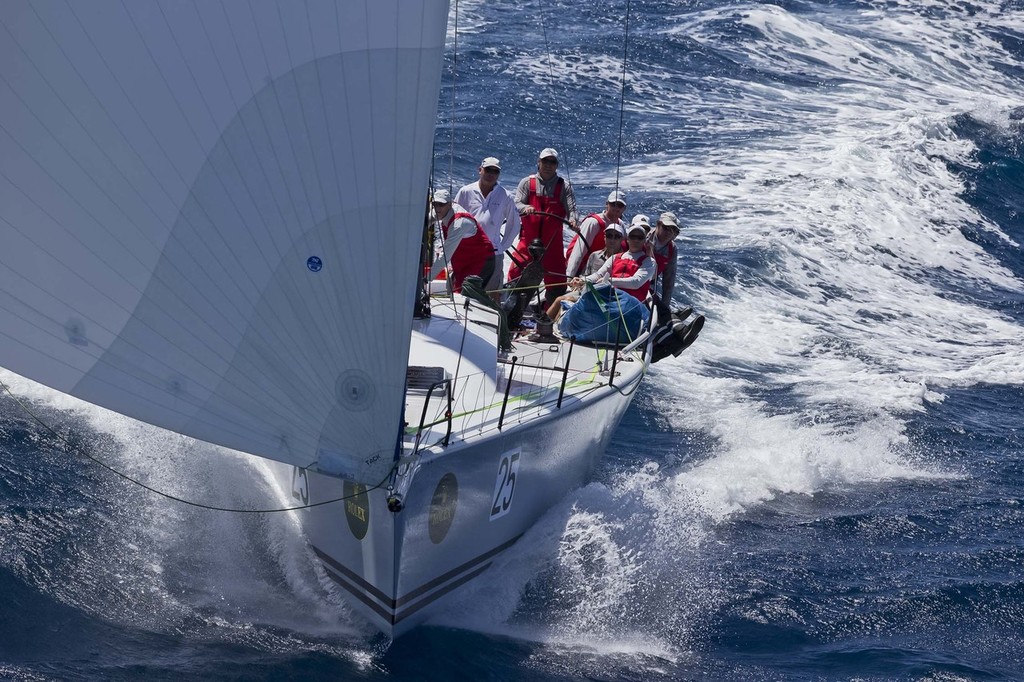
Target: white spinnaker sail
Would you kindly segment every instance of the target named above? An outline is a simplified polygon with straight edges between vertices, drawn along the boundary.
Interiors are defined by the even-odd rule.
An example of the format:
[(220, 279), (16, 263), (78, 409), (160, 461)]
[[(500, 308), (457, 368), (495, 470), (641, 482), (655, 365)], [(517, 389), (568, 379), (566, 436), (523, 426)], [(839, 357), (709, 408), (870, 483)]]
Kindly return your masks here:
[(446, 0), (88, 0), (4, 0), (0, 5), (0, 365), (59, 390), (176, 432), (288, 463), (377, 484), (392, 466), (401, 417), (420, 235), (423, 220), (448, 5)]

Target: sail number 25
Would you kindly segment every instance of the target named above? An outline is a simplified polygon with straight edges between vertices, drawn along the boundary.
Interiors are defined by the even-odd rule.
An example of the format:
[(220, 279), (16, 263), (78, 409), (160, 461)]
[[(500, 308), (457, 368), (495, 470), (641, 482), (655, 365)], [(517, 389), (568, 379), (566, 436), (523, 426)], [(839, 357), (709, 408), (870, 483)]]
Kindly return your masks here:
[(521, 453), (517, 451), (503, 454), (500, 459), (495, 485), (490, 517), (491, 521), (503, 516), (510, 511), (515, 489)]

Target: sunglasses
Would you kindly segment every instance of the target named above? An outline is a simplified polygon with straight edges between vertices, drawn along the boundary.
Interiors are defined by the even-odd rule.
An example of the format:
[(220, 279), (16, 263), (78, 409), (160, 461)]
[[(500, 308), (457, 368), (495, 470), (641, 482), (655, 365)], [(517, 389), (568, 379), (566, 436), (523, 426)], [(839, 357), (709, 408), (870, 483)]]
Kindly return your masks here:
[(646, 235), (641, 234), (639, 235), (630, 234), (627, 238), (633, 240), (633, 239), (637, 240), (641, 240), (645, 239)]
[(541, 159), (541, 163), (547, 165), (558, 165), (558, 161), (554, 159), (547, 158), (545, 159)]
[(483, 169), (485, 173), (492, 174), (500, 174), (500, 171), (501, 172), (499, 168), (491, 167), (486, 167)]

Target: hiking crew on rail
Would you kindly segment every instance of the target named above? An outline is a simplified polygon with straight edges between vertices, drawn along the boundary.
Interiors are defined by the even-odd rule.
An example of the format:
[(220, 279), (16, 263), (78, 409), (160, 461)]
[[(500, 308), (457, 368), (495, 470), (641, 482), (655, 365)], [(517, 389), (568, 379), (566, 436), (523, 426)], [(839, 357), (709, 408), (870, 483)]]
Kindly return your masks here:
[[(569, 305), (577, 296), (564, 296), (569, 279), (577, 290), (585, 281), (606, 281), (644, 302), (650, 295), (670, 306), (675, 284), (677, 252), (675, 241), (681, 230), (674, 212), (662, 212), (653, 230), (646, 215), (638, 214), (626, 228), (622, 217), (627, 205), (625, 194), (615, 189), (608, 195), (604, 210), (587, 216), (577, 228), (577, 209), (573, 186), (558, 174), (559, 154), (554, 148), (544, 148), (537, 157), (537, 172), (522, 178), (513, 195), (497, 182), (502, 169), (498, 158), (489, 155), (479, 164), (479, 181), (462, 186), (454, 202), (448, 190), (437, 190), (431, 200), (443, 243), (429, 275), (431, 279), (447, 266), (453, 291), (460, 292), (465, 276), (479, 275), (494, 301), (499, 302), (503, 265), (502, 255), (507, 249), (512, 257), (507, 282), (516, 281), (531, 258), (529, 246), (537, 238), (545, 248), (541, 261), (544, 272), (545, 310), (555, 309), (555, 301)], [(563, 250), (563, 224), (577, 233)], [(625, 234), (620, 248), (606, 249), (606, 238), (620, 239)], [(595, 273), (592, 255), (605, 260), (603, 266)]]

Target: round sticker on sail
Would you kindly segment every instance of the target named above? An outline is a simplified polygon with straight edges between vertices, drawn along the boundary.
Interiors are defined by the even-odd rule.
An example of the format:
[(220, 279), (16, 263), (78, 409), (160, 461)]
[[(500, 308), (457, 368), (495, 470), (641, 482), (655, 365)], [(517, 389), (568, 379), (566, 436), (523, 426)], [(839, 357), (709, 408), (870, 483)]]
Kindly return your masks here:
[(315, 256), (311, 256), (306, 260), (306, 265), (309, 270), (313, 272), (318, 272), (322, 269), (323, 265), (322, 261), (319, 257)]
[(335, 385), (336, 395), (340, 404), (350, 410), (359, 411), (368, 409), (372, 404), (375, 391), (370, 375), (363, 371), (356, 369), (350, 369), (341, 374), (336, 381)]

